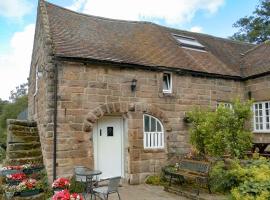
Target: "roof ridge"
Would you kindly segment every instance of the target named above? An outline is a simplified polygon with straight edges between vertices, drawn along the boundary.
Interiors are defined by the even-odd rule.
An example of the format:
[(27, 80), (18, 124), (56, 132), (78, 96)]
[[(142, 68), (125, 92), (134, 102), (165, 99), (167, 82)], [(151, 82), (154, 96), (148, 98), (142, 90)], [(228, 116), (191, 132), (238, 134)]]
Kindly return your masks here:
[(269, 42), (270, 44), (270, 40), (267, 40), (263, 42), (252, 48), (247, 51), (242, 53), (243, 58), (244, 57), (251, 52), (254, 51), (262, 46), (267, 45)]
[(47, 4), (49, 4), (60, 9), (73, 13), (79, 15), (87, 17), (91, 17), (101, 20), (113, 21), (124, 22), (134, 23), (143, 24), (152, 24), (157, 25), (157, 24), (152, 22), (146, 21), (127, 20), (120, 19), (116, 19), (110, 18), (99, 16), (83, 13), (71, 10), (67, 8), (59, 6), (50, 2), (43, 0), (41, 1), (43, 1)]

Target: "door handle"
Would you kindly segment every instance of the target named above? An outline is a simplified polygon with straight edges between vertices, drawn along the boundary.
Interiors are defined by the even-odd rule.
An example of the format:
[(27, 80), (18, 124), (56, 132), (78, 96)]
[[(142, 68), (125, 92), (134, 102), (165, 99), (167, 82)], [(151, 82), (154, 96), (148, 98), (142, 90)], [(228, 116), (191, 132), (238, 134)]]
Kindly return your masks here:
[(102, 136), (102, 129), (100, 129), (100, 136)]

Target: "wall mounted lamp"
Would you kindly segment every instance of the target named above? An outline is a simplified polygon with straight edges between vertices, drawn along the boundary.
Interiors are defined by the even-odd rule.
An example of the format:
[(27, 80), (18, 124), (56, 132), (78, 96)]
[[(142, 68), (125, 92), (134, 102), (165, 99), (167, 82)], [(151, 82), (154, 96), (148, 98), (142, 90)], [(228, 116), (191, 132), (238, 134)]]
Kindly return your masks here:
[(133, 93), (136, 89), (137, 84), (137, 80), (135, 79), (134, 78), (131, 82), (131, 90)]

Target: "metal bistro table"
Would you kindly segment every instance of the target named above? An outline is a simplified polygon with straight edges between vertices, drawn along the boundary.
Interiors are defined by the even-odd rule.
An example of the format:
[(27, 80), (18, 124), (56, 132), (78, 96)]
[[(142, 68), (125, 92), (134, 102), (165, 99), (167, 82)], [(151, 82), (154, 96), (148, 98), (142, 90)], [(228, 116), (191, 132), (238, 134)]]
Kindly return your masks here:
[(86, 169), (85, 171), (81, 172), (76, 172), (76, 174), (77, 176), (86, 177), (86, 186), (85, 190), (86, 194), (89, 193), (91, 194), (91, 198), (92, 200), (93, 190), (93, 183), (94, 183), (93, 179), (96, 175), (96, 179), (97, 181), (97, 176), (101, 174), (102, 174), (102, 172), (98, 170), (94, 170)]

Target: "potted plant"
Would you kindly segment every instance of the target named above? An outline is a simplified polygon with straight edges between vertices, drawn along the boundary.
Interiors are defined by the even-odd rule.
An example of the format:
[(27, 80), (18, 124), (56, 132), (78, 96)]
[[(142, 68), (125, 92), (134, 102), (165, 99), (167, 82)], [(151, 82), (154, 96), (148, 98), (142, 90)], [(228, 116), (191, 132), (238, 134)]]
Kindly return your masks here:
[(10, 186), (8, 185), (4, 187), (5, 195), (7, 199), (12, 199), (15, 194), (16, 190), (16, 186), (12, 185), (14, 186)]
[(17, 174), (12, 174), (6, 175), (6, 182), (10, 185), (17, 185), (22, 181), (25, 179), (26, 179), (26, 175), (23, 173), (15, 173)]
[(6, 167), (2, 167), (0, 171), (1, 171), (1, 175), (5, 176), (10, 174), (19, 173), (22, 171), (22, 166), (4, 166)]
[(70, 180), (66, 178), (59, 178), (55, 180), (52, 185), (53, 190), (56, 192), (63, 190), (68, 189), (70, 185)]
[(17, 191), (20, 192), (20, 196), (25, 197), (34, 195), (39, 194), (42, 187), (41, 188), (41, 183), (39, 182), (35, 179), (26, 179), (22, 181), (17, 187)]
[(44, 168), (43, 166), (38, 164), (34, 164), (30, 163), (31, 164), (26, 164), (21, 167), (23, 167), (23, 171), (24, 173), (29, 175), (30, 174), (36, 173), (40, 171)]
[(61, 191), (60, 191), (54, 194), (54, 197), (53, 195), (52, 200), (83, 200), (83, 198), (81, 194), (77, 194), (77, 193), (70, 194), (68, 190), (63, 190)]

